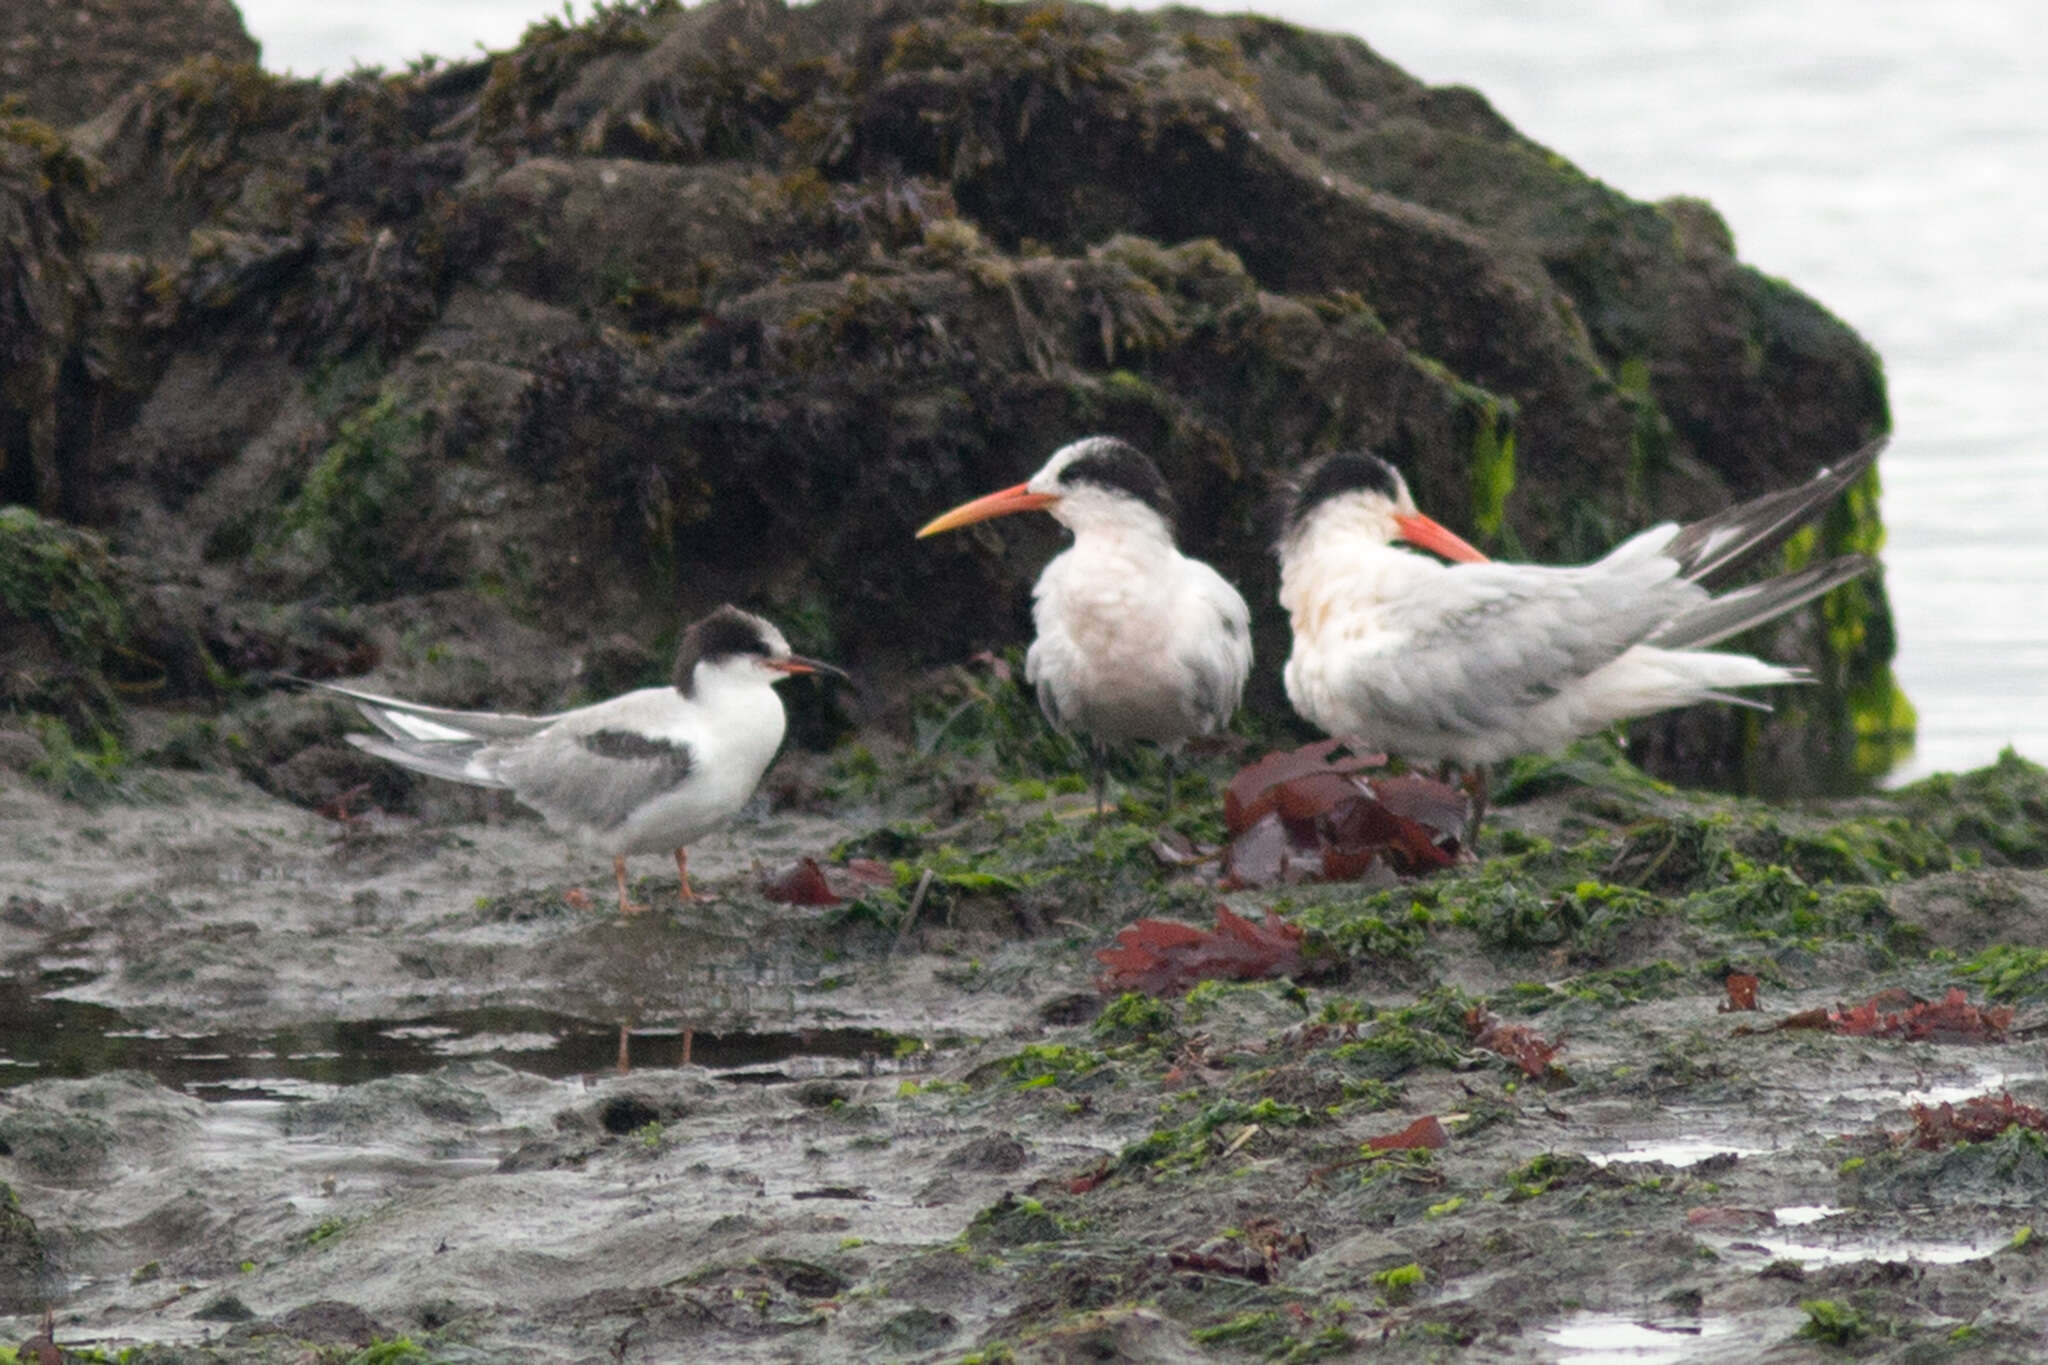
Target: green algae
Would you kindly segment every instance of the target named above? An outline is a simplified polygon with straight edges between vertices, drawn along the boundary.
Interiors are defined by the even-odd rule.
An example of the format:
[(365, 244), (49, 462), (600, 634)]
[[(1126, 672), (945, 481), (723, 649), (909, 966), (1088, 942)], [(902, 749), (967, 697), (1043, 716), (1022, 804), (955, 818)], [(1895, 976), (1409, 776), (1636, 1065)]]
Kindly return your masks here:
[(1313, 1316), (1303, 1304), (1292, 1303), (1287, 1313), (1269, 1309), (1250, 1310), (1222, 1322), (1194, 1329), (1189, 1335), (1197, 1345), (1232, 1348), (1279, 1362), (1302, 1362), (1351, 1356), (1359, 1348), (1359, 1340), (1341, 1321), (1313, 1329)]
[(1484, 543), (1497, 546), (1511, 556), (1516, 548), (1504, 542), (1508, 501), (1514, 489), (1516, 471), (1515, 438), (1504, 409), (1498, 404), (1483, 410), (1475, 422), (1470, 475), (1473, 525)]
[(1851, 1305), (1833, 1300), (1816, 1299), (1802, 1301), (1799, 1306), (1808, 1318), (1796, 1335), (1831, 1346), (1846, 1348), (1869, 1334), (1872, 1328)]
[(1029, 1045), (1002, 1065), (1002, 1071), (1019, 1091), (1055, 1086), (1069, 1088), (1102, 1070), (1109, 1060), (1105, 1055), (1075, 1045), (1048, 1043)]
[(1649, 357), (1633, 354), (1621, 360), (1614, 368), (1615, 384), (1632, 417), (1631, 442), (1627, 492), (1630, 506), (1654, 507), (1660, 505), (1659, 486), (1671, 460), (1674, 437), (1670, 422), (1658, 406), (1652, 385)]
[[(1863, 778), (1884, 774), (1911, 750), (1918, 717), (1888, 663), (1895, 652), (1894, 625), (1879, 575), (1874, 573), (1837, 588), (1818, 603), (1827, 645), (1824, 666), (1818, 671), (1823, 689), (1842, 691), (1853, 736), (1848, 766)], [(1876, 558), (1883, 545), (1880, 473), (1874, 466), (1827, 510), (1818, 526), (1818, 551), (1826, 557), (1857, 554)]]
[(300, 573), (317, 577), (341, 600), (376, 600), (421, 580), (416, 554), (410, 553), (409, 536), (419, 528), (427, 473), (422, 453), (426, 419), (396, 391), (385, 391), (340, 423), (334, 439), (318, 456), (299, 489), (278, 511), (278, 522), (264, 549), (274, 560), (288, 554), (301, 564)]
[(2000, 944), (1986, 948), (1958, 968), (1963, 974), (1976, 979), (1991, 999), (2005, 1002), (2030, 1003), (2048, 999), (2048, 948), (2011, 944)]
[(1376, 1272), (1369, 1278), (1381, 1288), (1383, 1296), (1388, 1304), (1398, 1306), (1412, 1301), (1427, 1281), (1426, 1272), (1418, 1263), (1412, 1262), (1405, 1265), (1393, 1267)]
[(1596, 791), (1640, 810), (1653, 809), (1660, 798), (1673, 795), (1677, 788), (1650, 775), (1628, 760), (1612, 732), (1579, 738), (1557, 753), (1522, 755), (1501, 763), (1492, 783), (1491, 797), (1496, 804), (1507, 805), (1564, 789)]
[(964, 1237), (969, 1245), (1002, 1248), (1012, 1248), (1062, 1240), (1068, 1234), (1068, 1228), (1038, 1200), (1006, 1193), (998, 1202), (978, 1212), (969, 1224)]
[(9, 641), (6, 664), (0, 671), (0, 710), (21, 715), (47, 714), (58, 718), (78, 742), (101, 751), (123, 732), (121, 689), (125, 680), (148, 676), (149, 661), (136, 652), (127, 587), (99, 537), (43, 518), (24, 506), (0, 507), (0, 637)]
[(1200, 1169), (1228, 1152), (1267, 1150), (1271, 1142), (1259, 1143), (1260, 1135), (1316, 1123), (1319, 1117), (1299, 1106), (1267, 1098), (1255, 1102), (1222, 1099), (1203, 1108), (1196, 1116), (1175, 1127), (1156, 1130), (1147, 1137), (1126, 1146), (1116, 1159), (1117, 1169), (1157, 1174)]
[(1110, 1042), (1158, 1045), (1170, 1040), (1177, 1030), (1172, 1006), (1151, 996), (1133, 992), (1125, 992), (1109, 1003), (1091, 1024), (1091, 1030), (1097, 1038)]

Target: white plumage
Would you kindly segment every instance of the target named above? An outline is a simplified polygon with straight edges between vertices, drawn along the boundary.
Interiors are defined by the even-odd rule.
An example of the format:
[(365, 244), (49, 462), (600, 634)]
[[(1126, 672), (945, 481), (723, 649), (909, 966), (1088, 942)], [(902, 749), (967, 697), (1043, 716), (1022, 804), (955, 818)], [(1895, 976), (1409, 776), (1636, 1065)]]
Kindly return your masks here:
[(1868, 570), (1869, 560), (1847, 557), (1715, 597), (1704, 583), (1780, 542), (1863, 471), (1878, 451), (1873, 445), (1802, 486), (1758, 499), (1686, 528), (1667, 523), (1644, 531), (1594, 563), (1571, 568), (1466, 561), (1449, 565), (1391, 544), (1401, 538), (1468, 561), (1479, 555), (1416, 511), (1403, 479), (1385, 462), (1355, 453), (1330, 457), (1304, 472), (1280, 544), (1281, 600), (1293, 627), (1293, 649), (1284, 674), (1288, 697), (1301, 716), (1331, 734), (1409, 758), (1473, 765), (1552, 748), (1618, 721), (1711, 699), (1756, 706), (1730, 690), (1807, 681), (1804, 671), (1702, 647), (1772, 618)]
[(733, 818), (751, 796), (784, 737), (786, 718), (772, 685), (791, 674), (831, 667), (793, 654), (778, 629), (756, 616), (725, 606), (693, 624), (681, 638), (672, 685), (638, 690), (575, 710), (541, 716), (449, 710), (327, 684), (315, 685), (353, 701), (383, 736), (349, 735), (357, 747), (415, 771), (476, 786), (507, 789), (560, 832), (613, 857), (622, 914), (643, 911), (626, 894), (624, 858), (631, 854), (674, 851), (684, 900), (692, 899), (685, 846)]
[(1033, 587), (1035, 638), (1026, 656), (1026, 676), (1053, 726), (1088, 737), (1095, 760), (1099, 805), (1102, 797), (1101, 746), (1144, 740), (1160, 745), (1171, 757), (1189, 738), (1223, 729), (1237, 708), (1252, 661), (1248, 609), (1240, 594), (1210, 566), (1181, 554), (1175, 542), (1170, 494), (1152, 461), (1126, 442), (1097, 436), (1062, 447), (1028, 482), (964, 505), (928, 524), (920, 536), (1019, 510), (1042, 508), (1073, 532), (1075, 542), (1049, 563)]

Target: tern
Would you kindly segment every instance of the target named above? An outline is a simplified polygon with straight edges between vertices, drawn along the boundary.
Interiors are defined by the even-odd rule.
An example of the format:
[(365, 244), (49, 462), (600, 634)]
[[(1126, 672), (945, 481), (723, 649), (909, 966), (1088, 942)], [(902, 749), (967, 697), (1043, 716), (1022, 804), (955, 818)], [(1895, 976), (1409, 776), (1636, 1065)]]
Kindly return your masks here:
[[(1277, 550), (1281, 568), (1280, 603), (1289, 615), (1294, 640), (1283, 678), (1289, 701), (1305, 720), (1364, 749), (1471, 768), (1523, 753), (1548, 751), (1616, 722), (1707, 700), (1762, 707), (1732, 690), (1811, 681), (1807, 671), (1706, 647), (1778, 616), (1868, 571), (1872, 560), (1845, 556), (1714, 596), (1708, 584), (1778, 545), (1864, 473), (1883, 446), (1880, 440), (1796, 486), (1736, 506), (1689, 526), (1666, 523), (1642, 531), (1594, 563), (1572, 567), (1496, 563), (1418, 510), (1399, 471), (1378, 457), (1347, 451), (1309, 465), (1296, 480)], [(1395, 546), (1396, 540), (1436, 553), (1452, 563)]]
[(1073, 533), (1073, 544), (1046, 564), (1033, 589), (1035, 638), (1026, 656), (1025, 676), (1053, 728), (1086, 736), (1099, 815), (1106, 807), (1106, 747), (1145, 739), (1167, 755), (1167, 810), (1173, 809), (1174, 757), (1185, 740), (1224, 728), (1238, 706), (1252, 661), (1248, 608), (1239, 592), (1209, 565), (1181, 554), (1175, 541), (1173, 497), (1153, 460), (1125, 441), (1097, 435), (1063, 446), (1027, 481), (960, 505), (919, 529), (920, 538), (994, 517), (1042, 508)]
[(679, 640), (671, 685), (637, 690), (588, 706), (542, 716), (450, 710), (317, 682), (314, 686), (352, 701), (382, 735), (348, 734), (358, 748), (411, 770), (473, 786), (507, 789), (556, 829), (612, 857), (621, 915), (646, 912), (626, 892), (627, 855), (673, 850), (683, 902), (695, 900), (687, 872), (687, 844), (727, 822), (748, 801), (785, 735), (786, 716), (773, 686), (790, 675), (818, 672), (845, 675), (832, 665), (794, 654), (779, 629), (757, 616), (726, 605), (692, 623)]

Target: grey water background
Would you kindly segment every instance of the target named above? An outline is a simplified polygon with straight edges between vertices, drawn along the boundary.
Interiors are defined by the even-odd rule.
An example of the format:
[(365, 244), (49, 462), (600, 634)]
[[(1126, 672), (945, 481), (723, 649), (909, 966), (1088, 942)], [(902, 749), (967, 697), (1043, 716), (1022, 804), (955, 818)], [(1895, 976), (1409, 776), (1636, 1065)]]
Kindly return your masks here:
[[(1475, 86), (1520, 130), (1626, 194), (1650, 201), (1681, 193), (1709, 199), (1731, 224), (1743, 260), (1795, 283), (1861, 332), (1886, 361), (1896, 434), (1883, 462), (1887, 580), (1901, 634), (1897, 673), (1919, 712), (1918, 746), (1893, 779), (1984, 765), (2006, 744), (2048, 761), (2048, 459), (2035, 411), (2048, 369), (2048, 109), (2039, 72), (2048, 68), (2048, 23), (2036, 0), (1806, 0), (1434, 0), (1429, 6), (1371, 0), (1272, 0), (1255, 6), (1206, 3), (1355, 35), (1422, 80)], [(531, 0), (361, 0), (339, 7), (294, 0), (241, 0), (271, 70), (336, 74), (356, 63), (397, 67), (425, 52), (454, 57), (512, 45), (531, 19), (561, 11)]]

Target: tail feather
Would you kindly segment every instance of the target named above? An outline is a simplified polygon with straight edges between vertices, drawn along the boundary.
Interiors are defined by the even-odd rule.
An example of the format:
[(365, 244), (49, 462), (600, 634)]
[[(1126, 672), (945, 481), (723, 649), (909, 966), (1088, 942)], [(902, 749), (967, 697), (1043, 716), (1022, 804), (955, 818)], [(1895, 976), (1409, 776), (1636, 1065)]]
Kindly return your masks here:
[[(1715, 690), (1702, 694), (1701, 701), (1711, 701), (1767, 713), (1773, 712), (1774, 708), (1769, 702), (1737, 693)], [(1791, 678), (1778, 680), (1770, 685), (1783, 685), (1812, 681), (1807, 678)]]
[(357, 733), (346, 735), (348, 741), (361, 750), (416, 772), (477, 787), (502, 788), (510, 785), (488, 771), (475, 766), (474, 759), (489, 742), (481, 739), (461, 741), (422, 741), (388, 740)]
[(1646, 643), (1668, 649), (1701, 649), (1781, 615), (1869, 571), (1874, 562), (1862, 556), (1848, 556), (1728, 592), (1682, 614), (1649, 638)]
[(1679, 562), (1681, 577), (1705, 585), (1776, 548), (1866, 471), (1887, 443), (1880, 437), (1799, 485), (1754, 499), (1682, 528), (1664, 552)]

